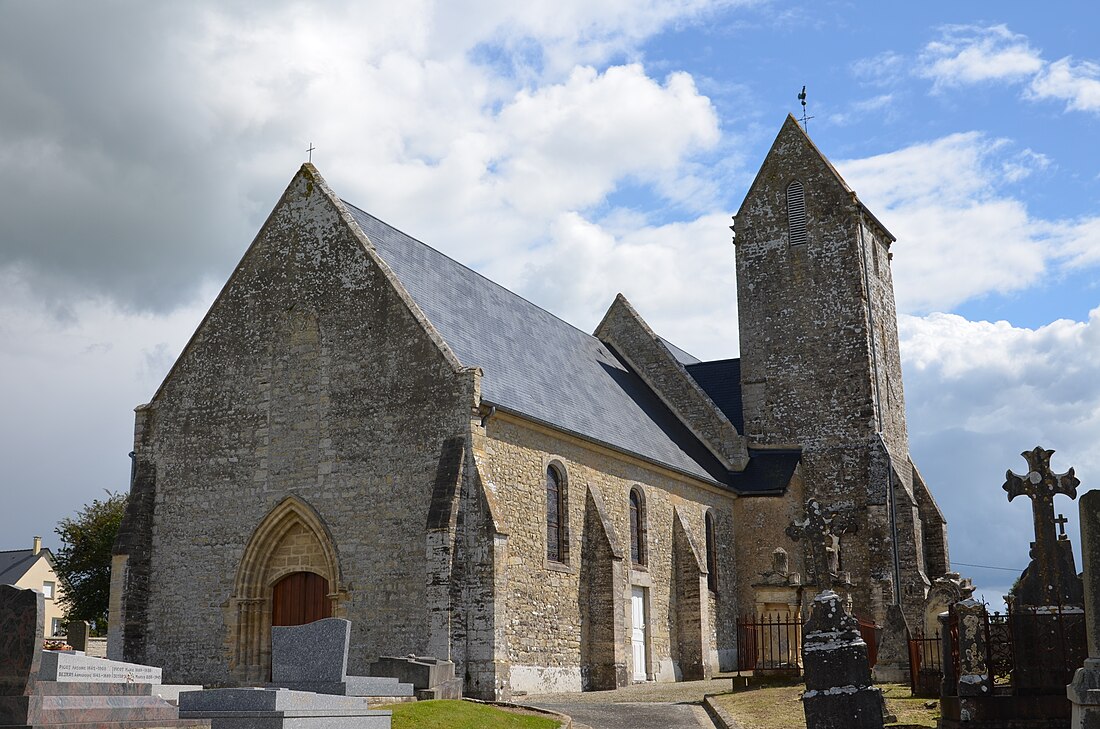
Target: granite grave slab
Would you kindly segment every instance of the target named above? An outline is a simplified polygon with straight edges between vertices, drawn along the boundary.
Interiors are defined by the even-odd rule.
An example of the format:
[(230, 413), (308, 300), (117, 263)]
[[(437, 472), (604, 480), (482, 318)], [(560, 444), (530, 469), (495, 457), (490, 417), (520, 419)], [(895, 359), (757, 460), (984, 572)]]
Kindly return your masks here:
[(350, 640), (350, 621), (338, 618), (325, 618), (305, 625), (272, 627), (272, 682), (279, 684), (297, 682), (342, 682), (347, 674), (347, 665)]
[(213, 729), (391, 729), (391, 711), (370, 709), (365, 697), (326, 695), (285, 689), (263, 688), (229, 688), (190, 692), (182, 692), (179, 696), (180, 718), (209, 720)]
[(75, 620), (69, 622), (66, 627), (66, 641), (68, 645), (77, 651), (85, 652), (90, 634), (90, 624), (86, 621)]
[(381, 697), (414, 697), (413, 684), (401, 682), (397, 678), (378, 676), (347, 676), (347, 666), (351, 623), (346, 619), (326, 618), (301, 626), (277, 626), (272, 628), (272, 680), (268, 687), (335, 695)]
[[(0, 585), (0, 729), (60, 728), (71, 729), (209, 729), (209, 721), (180, 719), (175, 707), (151, 694), (152, 683), (132, 680), (137, 676), (155, 676), (159, 684), (160, 671), (138, 670), (150, 667), (123, 664), (131, 680), (104, 680), (103, 665), (96, 671), (87, 668), (86, 662), (100, 660), (69, 652), (43, 651), (41, 647), (44, 622), (44, 603), (40, 593)], [(95, 674), (94, 680), (69, 675), (74, 671)]]
[(418, 700), (448, 699), (462, 699), (462, 679), (455, 676), (455, 667), (452, 661), (426, 656), (409, 655), (405, 657), (383, 656), (371, 664), (369, 671), (373, 676), (386, 676), (395, 677), (399, 682), (412, 684)]
[(41, 640), (44, 630), (44, 599), (41, 593), (8, 585), (0, 585), (0, 695), (24, 695), (32, 692), (40, 663), (42, 648)]

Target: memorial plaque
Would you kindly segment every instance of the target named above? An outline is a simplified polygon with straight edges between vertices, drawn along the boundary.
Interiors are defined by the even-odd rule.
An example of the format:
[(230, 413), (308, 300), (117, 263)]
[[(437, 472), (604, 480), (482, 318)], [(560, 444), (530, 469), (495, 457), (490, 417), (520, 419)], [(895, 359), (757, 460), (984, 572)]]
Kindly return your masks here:
[(94, 658), (66, 651), (43, 651), (39, 676), (39, 681), (99, 683), (128, 683), (161, 684), (161, 668)]

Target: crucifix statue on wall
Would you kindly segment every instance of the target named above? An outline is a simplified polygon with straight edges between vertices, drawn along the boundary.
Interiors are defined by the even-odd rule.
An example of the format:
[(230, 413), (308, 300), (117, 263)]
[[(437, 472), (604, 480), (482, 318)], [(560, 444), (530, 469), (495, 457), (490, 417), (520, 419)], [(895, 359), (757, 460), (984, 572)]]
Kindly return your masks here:
[(839, 567), (840, 534), (856, 532), (855, 516), (849, 511), (840, 511), (823, 507), (815, 498), (809, 498), (805, 505), (805, 517), (790, 524), (785, 533), (794, 541), (805, 541), (811, 554), (814, 578), (818, 587), (822, 590), (832, 589)]

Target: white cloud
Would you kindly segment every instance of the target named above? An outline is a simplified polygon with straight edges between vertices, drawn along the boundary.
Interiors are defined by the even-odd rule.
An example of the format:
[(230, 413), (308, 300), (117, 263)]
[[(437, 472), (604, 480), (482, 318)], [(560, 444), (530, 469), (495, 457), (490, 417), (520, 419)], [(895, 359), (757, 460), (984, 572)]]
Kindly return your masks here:
[[(927, 43), (920, 54), (915, 74), (934, 80), (933, 89), (939, 91), (946, 88), (990, 82), (1027, 82), (1023, 97), (1032, 100), (1056, 99), (1066, 102), (1066, 110), (1100, 113), (1100, 63), (1089, 60), (1076, 61), (1068, 56), (1052, 62), (1045, 60), (1039, 51), (1031, 47), (1026, 36), (1012, 32), (1004, 25), (983, 27), (951, 25), (943, 27), (941, 39)], [(858, 75), (874, 79), (876, 65), (874, 58), (856, 64), (854, 69)]]
[(941, 38), (926, 45), (920, 55), (916, 72), (923, 77), (933, 79), (935, 88), (939, 88), (992, 81), (1025, 79), (1039, 71), (1044, 66), (1039, 52), (1031, 48), (1026, 37), (1012, 32), (1004, 25), (983, 27), (968, 25), (952, 25), (943, 27)]
[(851, 104), (848, 110), (829, 115), (828, 119), (835, 124), (842, 125), (861, 121), (860, 117), (871, 114), (879, 118), (890, 119), (894, 116), (890, 109), (894, 101), (894, 94), (882, 94), (873, 97), (856, 101)]
[(1043, 229), (1031, 216), (1023, 202), (1000, 191), (1007, 174), (997, 160), (1005, 152), (1006, 143), (973, 132), (954, 135), (874, 157), (838, 163), (838, 168), (864, 201), (899, 239), (892, 249), (895, 256), (894, 274), (899, 310), (911, 312), (948, 309), (964, 301), (993, 291), (1004, 293), (1028, 287), (1043, 275), (1051, 255)]
[(589, 67), (576, 68), (565, 83), (541, 88), (536, 93), (521, 92), (499, 115), (499, 132), (507, 138), (506, 159), (500, 164), (503, 185), (508, 189), (507, 201), (521, 212), (543, 215), (550, 211), (583, 209), (599, 202), (615, 187), (616, 181), (626, 176), (651, 183), (675, 176), (687, 155), (718, 143), (718, 119), (708, 99), (699, 95), (690, 76), (680, 73), (671, 74), (663, 87), (648, 78), (640, 65), (612, 67), (602, 74)]
[(1072, 58), (1066, 57), (1048, 64), (1032, 81), (1027, 92), (1029, 97), (1037, 99), (1055, 98), (1065, 101), (1067, 110), (1082, 111), (1100, 113), (1100, 64), (1089, 61), (1073, 62)]
[(893, 51), (887, 51), (868, 58), (858, 60), (851, 65), (851, 71), (858, 79), (865, 83), (878, 86), (895, 85), (908, 73), (907, 60), (903, 55)]
[[(19, 265), (40, 295), (71, 301), (105, 295), (134, 307), (167, 310), (192, 296), (202, 281), (223, 279), (311, 143), (318, 145), (314, 160), (340, 193), (395, 223), (432, 218), (416, 233), (434, 241), (448, 239), (474, 263), (502, 254), (500, 240), (528, 246), (562, 208), (590, 206), (627, 179), (678, 205), (707, 198), (707, 185), (691, 172), (690, 154), (714, 144), (718, 136), (715, 110), (684, 73), (654, 81), (637, 62), (603, 68), (614, 59), (637, 57), (639, 44), (671, 23), (694, 23), (728, 2), (710, 0), (516, 3), (484, 0), (474, 7), (443, 3), (329, 3), (323, 12), (291, 2), (255, 6), (212, 3), (128, 8), (124, 15), (100, 8), (70, 8), (65, 25), (57, 26), (47, 3), (15, 6), (0, 29), (0, 95), (20, 102), (0, 106), (0, 128), (6, 133), (0, 164), (13, 173), (0, 182), (0, 267)], [(565, 135), (567, 125), (578, 125), (586, 134)], [(660, 144), (649, 143), (655, 130), (666, 130)], [(60, 204), (67, 215), (50, 214)]]
[(560, 216), (553, 224), (551, 242), (531, 255), (523, 273), (522, 289), (525, 295), (585, 330), (592, 331), (612, 301), (614, 292), (622, 292), (657, 333), (702, 359), (736, 356), (738, 350), (734, 254), (728, 214), (705, 215), (691, 222), (652, 226), (635, 224), (624, 230), (612, 224), (597, 224), (572, 213)]
[[(1030, 504), (1018, 498), (1010, 503), (1001, 488), (1006, 468), (1021, 474), (1027, 467), (1019, 453), (1039, 445), (1057, 450), (1051, 468), (1060, 473), (1073, 466), (1082, 482), (1079, 493), (1100, 487), (1100, 457), (1095, 450), (1095, 436), (1100, 427), (1100, 309), (1094, 309), (1086, 322), (1062, 320), (1034, 329), (1014, 327), (1005, 322), (974, 322), (951, 314), (933, 314), (922, 318), (903, 316), (899, 319), (911, 448), (917, 462), (948, 516), (953, 558), (960, 561), (996, 566), (1021, 568), (1027, 564), (1028, 535), (1032, 533)], [(1064, 497), (1056, 499), (1055, 508), (1070, 517), (1070, 532), (1076, 542), (1077, 506)], [(960, 568), (988, 583), (999, 578), (996, 573)], [(982, 528), (981, 524), (997, 524), (997, 529)]]
[(1057, 255), (1064, 259), (1066, 267), (1076, 269), (1100, 264), (1100, 216), (1084, 217), (1074, 220), (1051, 222), (1046, 227), (1047, 235), (1054, 244)]
[(1034, 172), (1046, 169), (1051, 165), (1051, 160), (1046, 154), (1037, 153), (1030, 149), (1024, 149), (1015, 156), (1002, 162), (1002, 169), (1005, 181), (1016, 183), (1028, 177)]

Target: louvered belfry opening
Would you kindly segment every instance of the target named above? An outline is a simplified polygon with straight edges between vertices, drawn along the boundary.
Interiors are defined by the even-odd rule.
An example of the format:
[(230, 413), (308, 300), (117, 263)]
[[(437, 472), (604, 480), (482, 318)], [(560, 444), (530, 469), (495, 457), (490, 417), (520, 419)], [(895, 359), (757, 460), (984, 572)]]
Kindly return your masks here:
[(805, 198), (803, 185), (797, 180), (789, 184), (786, 191), (789, 239), (789, 245), (801, 245), (807, 242)]

